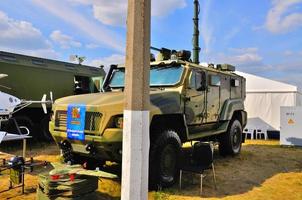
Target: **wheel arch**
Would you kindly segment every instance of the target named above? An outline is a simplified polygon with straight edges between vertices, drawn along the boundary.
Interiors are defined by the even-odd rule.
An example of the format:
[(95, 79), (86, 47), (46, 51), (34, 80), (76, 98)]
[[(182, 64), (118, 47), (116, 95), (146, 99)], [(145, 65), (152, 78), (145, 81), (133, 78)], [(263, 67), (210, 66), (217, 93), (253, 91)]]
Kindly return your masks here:
[(150, 126), (150, 139), (151, 141), (157, 138), (157, 134), (161, 133), (163, 130), (167, 130), (170, 129), (176, 131), (176, 132), (181, 140), (181, 142), (185, 142), (187, 139), (188, 133), (188, 129), (185, 122), (185, 116), (182, 114), (165, 114), (163, 115), (154, 115), (152, 118)]
[(225, 101), (220, 114), (220, 120), (225, 121), (229, 121), (235, 118), (239, 120), (241, 123), (243, 128), (244, 128), (247, 122), (247, 114), (245, 110), (244, 112), (244, 104), (242, 99), (230, 99)]

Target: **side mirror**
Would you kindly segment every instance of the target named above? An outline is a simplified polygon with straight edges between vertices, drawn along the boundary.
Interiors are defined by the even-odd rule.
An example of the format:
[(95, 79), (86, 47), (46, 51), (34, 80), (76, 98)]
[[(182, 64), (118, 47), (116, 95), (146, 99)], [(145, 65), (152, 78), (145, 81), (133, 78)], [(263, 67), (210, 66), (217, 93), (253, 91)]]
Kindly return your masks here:
[(196, 78), (196, 83), (197, 87), (196, 90), (199, 91), (205, 91), (207, 89), (206, 78), (206, 74), (203, 70), (202, 72), (199, 72), (195, 75), (197, 75)]
[(206, 85), (205, 81), (203, 81), (200, 83), (200, 87), (196, 89), (198, 90), (196, 91), (205, 91), (206, 89)]

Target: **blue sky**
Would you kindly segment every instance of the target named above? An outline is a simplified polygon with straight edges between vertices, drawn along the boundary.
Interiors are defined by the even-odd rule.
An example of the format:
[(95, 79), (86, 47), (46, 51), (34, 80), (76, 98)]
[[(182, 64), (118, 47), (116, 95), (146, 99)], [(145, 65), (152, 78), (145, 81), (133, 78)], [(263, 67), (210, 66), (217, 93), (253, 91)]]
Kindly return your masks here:
[[(302, 89), (302, 0), (200, 0), (201, 7), (200, 20), (201, 37), (200, 44), (202, 49), (200, 57), (203, 62), (222, 63), (234, 64), (241, 71), (250, 73), (297, 85)], [(68, 61), (70, 55), (75, 54), (86, 57), (85, 64), (97, 66), (101, 64), (108, 65), (112, 63), (122, 63), (125, 55), (126, 19), (127, 0), (121, 0), (9, 0), (1, 0), (0, 5), (0, 50)], [(151, 42), (154, 47), (166, 47), (174, 49), (191, 49), (192, 33), (193, 0), (152, 0), (152, 15)]]

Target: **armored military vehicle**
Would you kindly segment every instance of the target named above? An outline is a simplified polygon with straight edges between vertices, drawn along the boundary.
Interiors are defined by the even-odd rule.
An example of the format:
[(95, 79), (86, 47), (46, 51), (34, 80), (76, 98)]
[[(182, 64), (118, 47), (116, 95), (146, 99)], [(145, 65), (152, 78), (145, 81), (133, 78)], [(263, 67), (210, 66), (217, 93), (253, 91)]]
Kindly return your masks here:
[[(227, 64), (199, 65), (198, 22), (199, 2), (195, 0), (193, 63), (190, 58), (192, 54), (188, 51), (172, 51), (168, 49), (151, 49), (160, 51), (156, 59), (152, 58), (150, 65), (150, 133), (149, 170), (149, 185), (152, 189), (159, 184), (164, 187), (172, 185), (177, 179), (179, 160), (182, 144), (189, 141), (219, 141), (219, 150), (222, 155), (234, 155), (240, 153), (243, 140), (242, 131), (247, 122), (247, 114), (244, 110), (245, 88), (245, 79), (234, 73), (235, 67)], [(65, 162), (86, 162), (92, 159), (94, 164), (109, 160), (121, 163), (122, 159), (123, 118), (125, 69), (123, 65), (112, 65), (103, 84), (103, 92), (98, 94), (91, 94), (67, 97), (59, 99), (53, 105), (53, 115), (49, 125), (52, 136), (61, 149)]]
[[(4, 74), (8, 76), (0, 79), (0, 91), (4, 92), (22, 99), (31, 100), (36, 100), (41, 98), (45, 93), (47, 94), (52, 91), (55, 99), (76, 94), (80, 94), (98, 92), (101, 88), (103, 80), (105, 76), (105, 72), (102, 68), (98, 68), (82, 65), (47, 59), (12, 53), (8, 52), (0, 51), (0, 74)], [(50, 137), (48, 130), (48, 125), (50, 117), (49, 115), (45, 115), (39, 104), (34, 104), (16, 113), (14, 116), (20, 126), (26, 126), (34, 137), (42, 137), (46, 138)]]
[[(243, 103), (245, 96), (245, 79), (235, 74), (233, 66), (225, 64), (212, 65), (208, 66), (198, 65), (188, 61), (188, 52), (182, 51), (171, 55), (172, 58), (151, 62), (150, 69), (150, 143), (150, 182), (155, 183), (161, 182), (165, 187), (174, 183), (177, 170), (177, 164), (182, 144), (188, 141), (197, 140), (211, 140), (219, 142), (219, 150), (222, 155), (239, 154), (243, 140), (242, 130), (246, 123), (247, 116)], [(124, 66), (112, 65), (103, 86), (104, 93), (73, 96), (58, 99), (53, 106), (53, 115), (50, 125), (50, 132), (63, 151), (66, 162), (84, 161), (91, 158), (101, 161), (107, 160), (121, 162), (122, 158), (123, 107), (124, 103), (124, 80), (125, 70)]]

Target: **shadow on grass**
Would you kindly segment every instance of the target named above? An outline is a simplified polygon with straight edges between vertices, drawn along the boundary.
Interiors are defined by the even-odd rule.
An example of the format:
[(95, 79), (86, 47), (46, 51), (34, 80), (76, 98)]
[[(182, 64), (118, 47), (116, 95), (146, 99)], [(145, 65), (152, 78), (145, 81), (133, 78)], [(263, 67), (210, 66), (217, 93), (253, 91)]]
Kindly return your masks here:
[[(59, 149), (55, 143), (53, 142), (39, 142), (27, 140), (26, 151), (27, 156), (36, 156), (44, 152), (48, 155), (58, 155), (59, 153)], [(0, 152), (3, 152), (14, 155), (22, 155), (23, 143), (22, 139), (21, 141), (9, 141), (1, 143)]]
[[(217, 184), (217, 190), (214, 189), (214, 184), (212, 180), (212, 174), (209, 169), (206, 173), (203, 184), (203, 197), (224, 197), (230, 195), (234, 195), (246, 193), (254, 188), (259, 186), (268, 179), (279, 173), (296, 172), (302, 172), (302, 148), (284, 147), (279, 146), (277, 143), (266, 144), (262, 142), (255, 144), (249, 143), (243, 146), (241, 154), (237, 156), (221, 157), (216, 149), (215, 154), (215, 158), (214, 162), (216, 170)], [(180, 192), (177, 186), (163, 190), (164, 192), (171, 195), (188, 196), (199, 196), (199, 176), (190, 174), (188, 173), (183, 175), (183, 188)], [(191, 184), (193, 179), (195, 183)]]
[[(243, 146), (241, 154), (236, 156), (221, 157), (217, 149), (215, 150), (214, 161), (216, 170), (217, 182), (217, 190), (214, 189), (214, 185), (211, 170), (206, 171), (206, 176), (203, 183), (203, 197), (214, 197), (218, 198), (245, 193), (251, 190), (255, 187), (259, 187), (263, 182), (277, 174), (287, 172), (296, 172), (302, 171), (302, 148), (282, 147), (276, 142), (265, 142), (257, 141), (254, 143), (248, 143)], [(200, 180), (198, 174), (183, 173), (183, 187), (180, 192), (176, 183), (172, 188), (167, 188), (153, 194), (154, 199), (167, 199), (171, 195), (194, 197), (199, 196)], [(116, 180), (109, 183), (108, 182), (100, 183), (100, 187), (111, 187), (116, 191), (120, 189), (120, 180)], [(120, 165), (113, 165), (111, 166), (107, 166), (102, 170), (120, 175), (121, 170)], [(119, 197), (113, 197), (107, 195), (106, 199), (119, 199)], [(109, 188), (109, 190), (102, 194), (104, 195), (112, 193)]]

